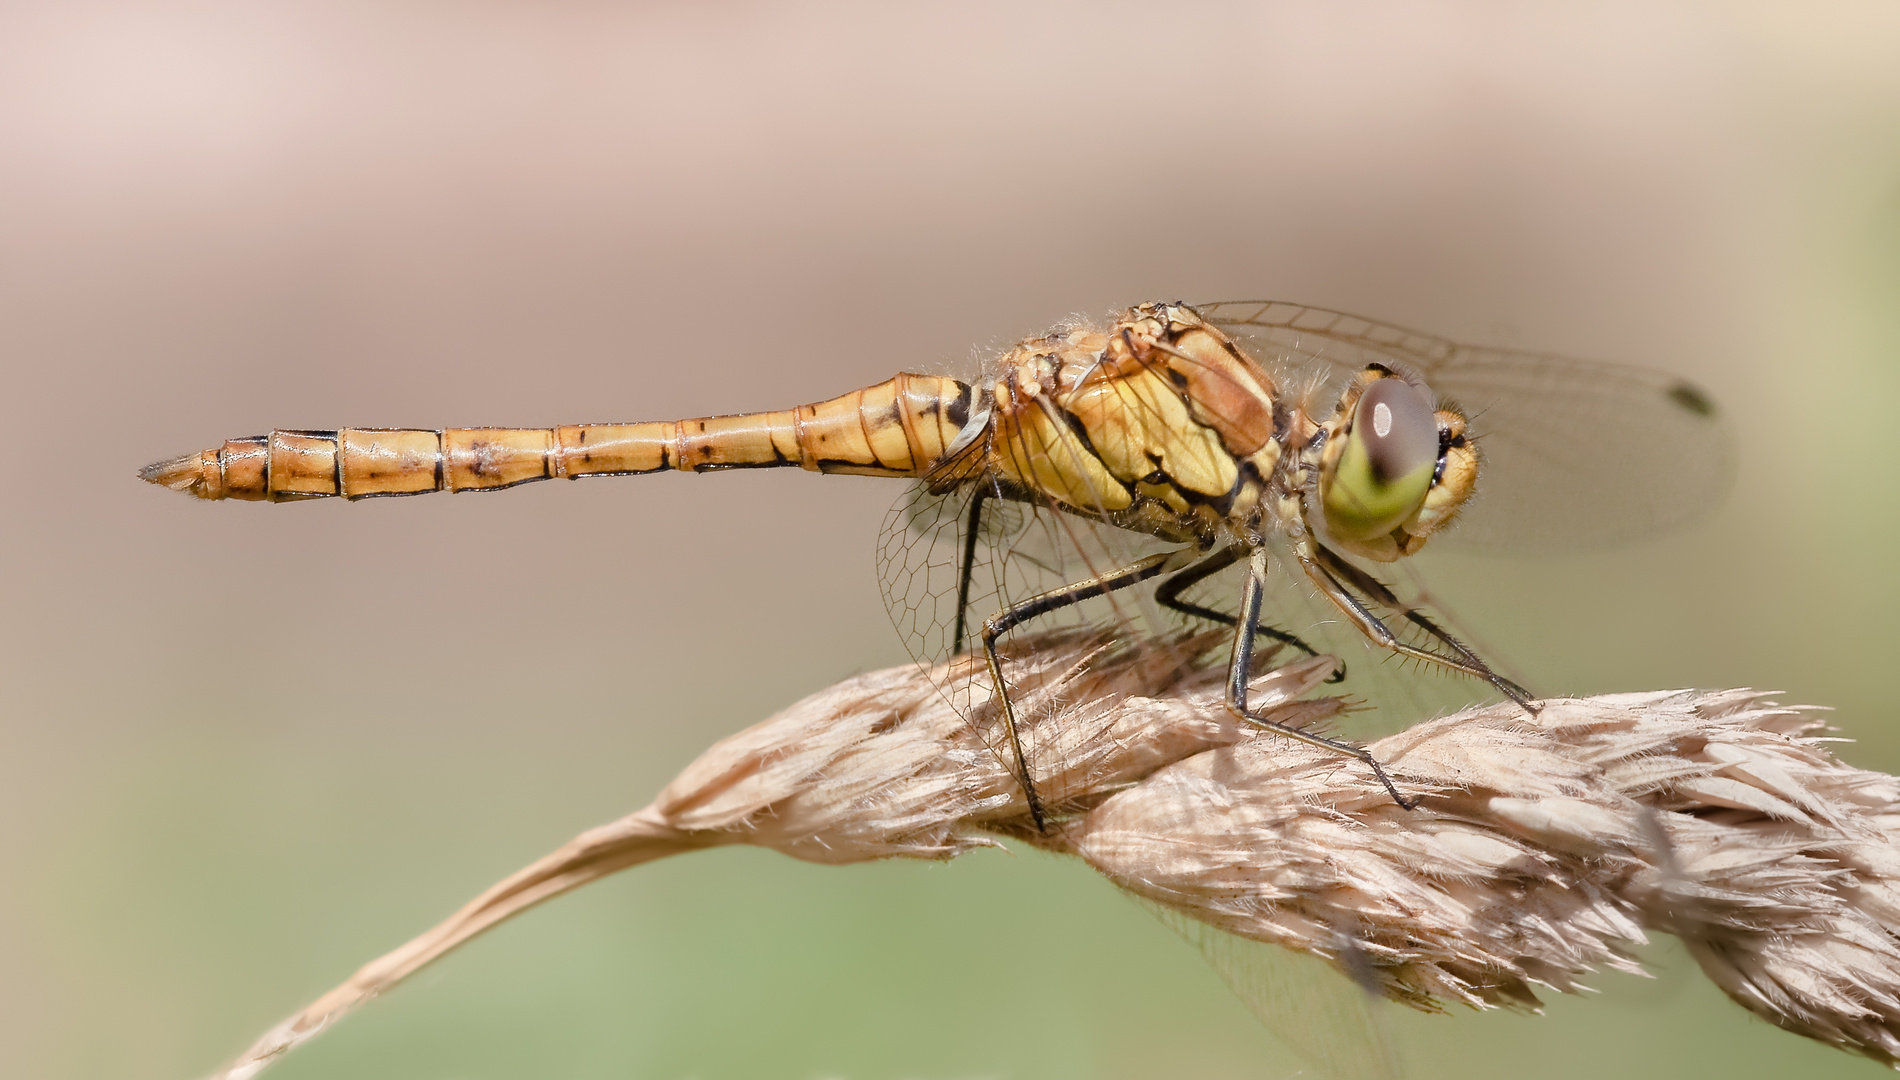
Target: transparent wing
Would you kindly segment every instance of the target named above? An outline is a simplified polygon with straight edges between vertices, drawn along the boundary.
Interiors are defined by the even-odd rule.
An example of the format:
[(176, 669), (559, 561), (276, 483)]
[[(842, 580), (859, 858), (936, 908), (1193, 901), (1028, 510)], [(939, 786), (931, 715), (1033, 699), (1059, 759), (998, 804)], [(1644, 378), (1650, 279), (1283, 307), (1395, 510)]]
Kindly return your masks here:
[[(999, 612), (1015, 602), (1098, 572), (1104, 563), (1137, 558), (1136, 552), (1153, 547), (1138, 536), (1119, 537), (1099, 523), (1065, 517), (1050, 507), (1003, 496), (996, 484), (977, 479), (937, 495), (926, 482), (913, 485), (891, 511), (880, 540), (880, 572), (893, 617), (899, 619), (899, 630), (922, 657), (938, 661), (973, 645), (985, 617)], [(961, 574), (964, 561), (969, 559), (972, 571), (967, 587)], [(961, 628), (955, 615), (965, 615)]]
[(1398, 1057), (1380, 1022), (1381, 1001), (1316, 958), (1228, 934), (1144, 898), (1134, 899), (1198, 949), (1214, 969), (1277, 1039), (1325, 1076), (1345, 1080), (1394, 1080), (1402, 1075)]
[(1639, 368), (1467, 345), (1323, 309), (1276, 302), (1246, 301), (1195, 305), (1203, 317), (1238, 337), (1267, 365), (1326, 372), (1335, 386), (1371, 362), (1412, 371), (1465, 412), (1482, 454), (1477, 494), (1453, 527), (1432, 545), (1484, 550), (1549, 552), (1590, 549), (1658, 534), (1701, 520), (1718, 506), (1732, 482), (1734, 443), (1724, 414), (1704, 390), (1679, 377)]
[[(990, 480), (971, 480), (938, 495), (919, 483), (889, 513), (879, 541), (879, 574), (889, 614), (909, 653), (930, 673), (945, 698), (966, 718), (1006, 771), (1021, 778), (1025, 766), (1044, 808), (1052, 814), (1068, 813), (1071, 794), (1059, 725), (1036, 722), (1070, 704), (1042, 688), (1054, 685), (1062, 672), (1045, 670), (1030, 657), (1007, 688), (1021, 730), (1031, 731), (1020, 762), (998, 709), (981, 646), (985, 620), (1031, 600), (1134, 561), (1170, 545), (1044, 506), (1004, 497)], [(1103, 643), (1136, 648), (1168, 623), (1152, 613), (1152, 589), (1137, 587), (1044, 613), (998, 637), (998, 650), (1006, 655), (1017, 651), (1016, 638), (1062, 630), (1099, 634)]]

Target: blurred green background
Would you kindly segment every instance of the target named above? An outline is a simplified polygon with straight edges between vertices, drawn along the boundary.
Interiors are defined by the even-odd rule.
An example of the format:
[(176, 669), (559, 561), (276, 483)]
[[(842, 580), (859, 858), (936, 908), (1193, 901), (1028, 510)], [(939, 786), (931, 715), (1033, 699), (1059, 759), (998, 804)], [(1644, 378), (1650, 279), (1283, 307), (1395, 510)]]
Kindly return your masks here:
[[(1754, 684), (1834, 707), (1856, 764), (1900, 770), (1900, 715), (1894, 704), (1900, 300), (1900, 10), (1889, 4), (805, 6), (542, 3), (7, 3), (0, 16), (0, 414), (12, 453), (0, 557), (0, 1075), (181, 1078), (202, 1074), (288, 1012), (575, 832), (638, 807), (704, 745), (850, 673), (903, 661), (874, 587), (872, 544), (895, 483), (775, 473), (541, 485), (499, 496), (283, 506), (201, 505), (136, 483), (138, 465), (274, 426), (546, 424), (782, 408), (910, 369), (949, 370), (1064, 316), (1161, 298), (1281, 297), (1341, 308), (1458, 337), (1664, 366), (1712, 387), (1738, 422), (1740, 482), (1724, 513), (1695, 532), (1603, 556), (1525, 561), (1433, 560), (1436, 591), (1538, 688), (1584, 691)], [(290, 1058), (275, 1077), (1253, 1077), (1288, 1071), (1273, 1043), (1191, 950), (1081, 867), (1029, 854), (833, 870), (735, 849), (657, 864), (589, 888), (485, 937)], [(1881, 1069), (1752, 1021), (1665, 942), (1652, 981), (1604, 975), (1600, 997), (1553, 1002), (1547, 1016), (1395, 1020), (1418, 1077), (1875, 1076)]]

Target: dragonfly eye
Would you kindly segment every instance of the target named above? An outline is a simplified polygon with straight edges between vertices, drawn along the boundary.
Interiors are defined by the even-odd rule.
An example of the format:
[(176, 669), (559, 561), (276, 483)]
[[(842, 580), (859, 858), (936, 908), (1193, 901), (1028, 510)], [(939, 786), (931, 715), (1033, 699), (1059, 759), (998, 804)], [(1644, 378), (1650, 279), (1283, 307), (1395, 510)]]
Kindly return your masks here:
[(1329, 533), (1347, 543), (1371, 541), (1388, 535), (1414, 517), (1427, 498), (1440, 457), (1440, 432), (1433, 404), (1424, 388), (1392, 373), (1376, 370), (1353, 406), (1351, 421), (1343, 433), (1344, 444), (1331, 469), (1322, 473), (1322, 501)]

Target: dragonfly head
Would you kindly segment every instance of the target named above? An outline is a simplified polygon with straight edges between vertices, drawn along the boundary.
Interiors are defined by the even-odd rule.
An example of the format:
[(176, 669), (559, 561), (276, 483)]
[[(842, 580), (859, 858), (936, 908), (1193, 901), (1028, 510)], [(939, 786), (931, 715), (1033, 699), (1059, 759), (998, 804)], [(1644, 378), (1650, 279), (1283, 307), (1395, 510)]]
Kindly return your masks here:
[(1327, 434), (1319, 464), (1318, 492), (1327, 535), (1343, 548), (1376, 561), (1389, 562), (1418, 552), (1432, 533), (1453, 521), (1475, 487), (1479, 461), (1476, 446), (1467, 438), (1465, 417), (1454, 408), (1437, 405), (1424, 382), (1379, 364), (1363, 369), (1342, 397), (1334, 417), (1325, 426)]

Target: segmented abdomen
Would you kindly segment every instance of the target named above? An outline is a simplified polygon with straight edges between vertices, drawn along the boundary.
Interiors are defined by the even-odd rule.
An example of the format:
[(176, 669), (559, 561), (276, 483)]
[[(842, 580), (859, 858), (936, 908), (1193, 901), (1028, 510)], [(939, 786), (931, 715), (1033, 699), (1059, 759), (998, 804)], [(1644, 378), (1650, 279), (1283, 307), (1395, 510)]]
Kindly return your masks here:
[(941, 376), (902, 375), (830, 400), (789, 410), (661, 422), (577, 425), (549, 428), (283, 430), (224, 442), (223, 446), (146, 467), (142, 478), (204, 498), (279, 501), (336, 496), (352, 498), (505, 488), (541, 479), (741, 468), (800, 467), (811, 471), (917, 477), (944, 454), (968, 419), (971, 387)]

